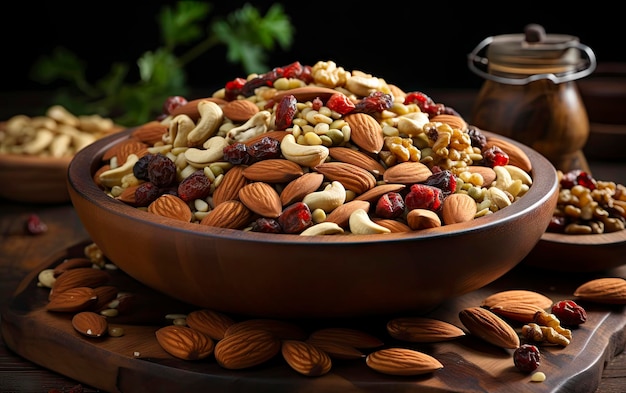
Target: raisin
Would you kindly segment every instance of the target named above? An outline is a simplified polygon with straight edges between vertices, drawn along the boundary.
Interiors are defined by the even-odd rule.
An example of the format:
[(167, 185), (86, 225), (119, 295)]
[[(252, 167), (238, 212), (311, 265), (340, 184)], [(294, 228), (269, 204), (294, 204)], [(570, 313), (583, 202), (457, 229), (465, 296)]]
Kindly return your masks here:
[(278, 221), (284, 233), (296, 234), (301, 232), (313, 224), (312, 218), (312, 214), (308, 206), (302, 202), (297, 202), (284, 209), (280, 216), (278, 217)]
[(587, 318), (586, 310), (582, 307), (572, 300), (563, 300), (558, 302), (553, 305), (551, 311), (559, 320), (563, 325), (568, 326), (577, 326), (585, 322)]
[(143, 156), (134, 164), (133, 169), (133, 173), (136, 178), (140, 180), (148, 181), (149, 179), (148, 172), (148, 168), (150, 161), (154, 158), (155, 154), (150, 153)]
[(223, 149), (223, 159), (228, 162), (234, 165), (249, 165), (253, 160), (249, 153), (248, 155), (247, 147), (244, 143), (237, 142), (228, 146)]
[(380, 197), (376, 204), (375, 211), (376, 215), (385, 218), (396, 218), (401, 217), (404, 213), (405, 207), (405, 203), (400, 193), (394, 192), (389, 192)]
[(379, 113), (390, 108), (393, 103), (393, 95), (385, 93), (379, 91), (375, 91), (360, 101), (355, 105), (354, 112), (358, 112), (370, 114)]
[(435, 172), (426, 179), (422, 184), (433, 186), (438, 188), (442, 190), (444, 197), (456, 191), (456, 178), (451, 171), (446, 169)]
[(509, 164), (509, 157), (507, 153), (503, 151), (500, 147), (494, 145), (490, 147), (483, 150), (482, 152), (484, 165), (492, 168), (496, 166), (503, 166)]
[(199, 169), (191, 174), (189, 176), (182, 180), (177, 189), (177, 193), (180, 198), (186, 202), (189, 202), (198, 199), (203, 199), (207, 197), (211, 190), (211, 180), (205, 175), (203, 170)]
[(279, 158), (281, 153), (280, 148), (280, 142), (276, 139), (267, 136), (254, 143), (247, 147), (247, 153), (256, 161), (268, 159)]
[(279, 102), (276, 108), (275, 113), (275, 126), (276, 130), (284, 130), (292, 125), (293, 120), (297, 112), (297, 99), (292, 95), (285, 95)]
[(487, 139), (485, 135), (477, 128), (473, 126), (469, 126), (468, 129), (468, 134), (470, 138), (471, 144), (472, 147), (476, 147), (481, 151), (484, 149), (487, 143)]
[(514, 351), (513, 358), (515, 367), (524, 372), (531, 372), (535, 370), (539, 367), (541, 358), (540, 352), (537, 346), (530, 344), (523, 344)]
[(419, 208), (423, 209), (427, 209), (435, 211), (439, 210), (443, 202), (443, 192), (437, 187), (421, 184), (413, 184), (405, 197), (405, 203), (408, 210), (411, 210)]
[(282, 233), (282, 229), (279, 223), (276, 219), (270, 218), (261, 217), (254, 221), (250, 230), (254, 232), (273, 233)]
[(146, 182), (141, 184), (136, 188), (135, 193), (135, 206), (140, 207), (146, 207), (155, 200), (162, 194), (162, 190), (152, 182)]
[(317, 97), (312, 100), (312, 109), (318, 111), (322, 108), (323, 104), (323, 101), (318, 97)]
[(177, 171), (175, 163), (168, 157), (162, 154), (156, 154), (150, 161), (148, 165), (148, 180), (159, 187), (168, 187), (176, 182)]

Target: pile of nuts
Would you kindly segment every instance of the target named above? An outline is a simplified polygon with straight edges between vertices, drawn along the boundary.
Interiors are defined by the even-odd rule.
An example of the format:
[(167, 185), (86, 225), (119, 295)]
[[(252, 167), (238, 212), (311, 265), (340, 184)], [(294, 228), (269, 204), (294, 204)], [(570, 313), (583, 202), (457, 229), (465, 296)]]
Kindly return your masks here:
[[(171, 322), (155, 329), (155, 340), (165, 352), (178, 359), (193, 361), (213, 358), (223, 369), (238, 370), (253, 367), (269, 361), (280, 355), (291, 368), (303, 376), (314, 377), (325, 375), (331, 370), (333, 361), (361, 361), (372, 370), (389, 375), (413, 375), (432, 374), (446, 366), (430, 354), (410, 348), (410, 343), (434, 343), (454, 340), (469, 334), (489, 344), (511, 351), (512, 362), (521, 372), (530, 373), (539, 369), (541, 358), (539, 349), (553, 346), (566, 347), (573, 339), (575, 329), (587, 320), (586, 310), (572, 299), (555, 301), (536, 291), (516, 289), (497, 292), (484, 299), (481, 304), (460, 310), (458, 315), (464, 329), (449, 322), (425, 316), (394, 317), (386, 323), (388, 337), (408, 345), (386, 344), (383, 339), (363, 330), (339, 326), (319, 327), (307, 332), (306, 327), (288, 320), (264, 318), (237, 320), (227, 314), (207, 309), (197, 309), (188, 313), (165, 316)], [(111, 268), (96, 245), (92, 244), (85, 248), (86, 258), (68, 258), (52, 268), (41, 271), (39, 275), (39, 286), (50, 289), (47, 307), (48, 312), (73, 313), (72, 324), (75, 330), (88, 338), (124, 336), (123, 326), (110, 324), (119, 313), (132, 312), (132, 294), (120, 293), (110, 282), (111, 276), (105, 269)], [(579, 301), (600, 304), (626, 304), (626, 280), (618, 277), (595, 278), (582, 284), (572, 294)], [(531, 381), (538, 382), (545, 380), (544, 373), (537, 372), (531, 376)]]
[(39, 116), (15, 115), (0, 124), (0, 154), (17, 154), (22, 155), (59, 158), (64, 157), (71, 157), (78, 151), (98, 139), (117, 131), (122, 128), (115, 125), (112, 119), (103, 117), (99, 115), (75, 115), (60, 105), (53, 105), (47, 109), (45, 115)]
[[(310, 67), (296, 62), (264, 74), (235, 79), (209, 97), (189, 101), (183, 97), (170, 97), (164, 104), (163, 114), (159, 119), (139, 126), (126, 139), (105, 152), (101, 168), (94, 176), (95, 182), (113, 198), (151, 213), (202, 225), (262, 232), (308, 235), (369, 234), (412, 231), (472, 220), (507, 207), (523, 196), (532, 184), (530, 161), (522, 149), (499, 138), (486, 138), (480, 130), (467, 124), (453, 109), (437, 103), (421, 92), (407, 93), (381, 79), (357, 70), (348, 72), (331, 61), (321, 61)], [(289, 225), (295, 215), (304, 222), (300, 226)]]

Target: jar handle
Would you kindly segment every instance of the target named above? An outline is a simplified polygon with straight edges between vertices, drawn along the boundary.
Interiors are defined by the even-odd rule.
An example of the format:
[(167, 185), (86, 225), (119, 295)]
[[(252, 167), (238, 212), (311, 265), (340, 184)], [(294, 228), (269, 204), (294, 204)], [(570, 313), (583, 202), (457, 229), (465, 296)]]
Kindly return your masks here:
[(488, 58), (477, 55), (494, 41), (494, 37), (487, 37), (477, 45), (474, 49), (468, 56), (468, 65), (471, 71), (480, 76), (486, 79), (505, 84), (516, 85), (524, 85), (537, 80), (544, 79), (550, 80), (556, 84), (567, 82), (579, 79), (589, 75), (595, 70), (597, 64), (595, 55), (591, 48), (578, 42), (567, 46), (567, 48), (574, 48), (579, 50), (586, 55), (588, 62), (587, 66), (583, 69), (572, 73), (554, 74), (555, 73), (534, 74), (524, 78), (508, 78), (502, 77), (488, 73), (477, 67), (477, 63), (486, 67), (489, 62)]

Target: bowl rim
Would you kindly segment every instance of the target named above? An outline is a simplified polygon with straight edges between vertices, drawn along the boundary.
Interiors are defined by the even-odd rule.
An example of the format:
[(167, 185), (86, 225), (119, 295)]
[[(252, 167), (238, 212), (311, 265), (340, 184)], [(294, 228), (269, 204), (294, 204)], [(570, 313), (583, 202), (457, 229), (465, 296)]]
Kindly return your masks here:
[(596, 234), (567, 234), (551, 232), (545, 232), (539, 241), (564, 245), (589, 246), (616, 245), (624, 243), (626, 245), (626, 229), (612, 232)]
[[(356, 245), (375, 242), (382, 244), (420, 240), (425, 240), (436, 237), (456, 237), (468, 233), (487, 231), (504, 224), (532, 211), (538, 206), (548, 202), (558, 190), (558, 179), (556, 169), (547, 159), (531, 148), (509, 138), (487, 131), (481, 130), (486, 136), (501, 139), (519, 147), (526, 153), (532, 164), (531, 175), (533, 182), (528, 192), (521, 198), (509, 206), (492, 214), (471, 221), (411, 232), (361, 235), (350, 234), (346, 235), (302, 236), (291, 234), (273, 234), (207, 226), (173, 219), (152, 214), (126, 204), (107, 195), (95, 182), (93, 178), (105, 151), (124, 139), (129, 138), (136, 126), (102, 138), (77, 152), (71, 160), (68, 168), (67, 184), (72, 200), (75, 193), (113, 214), (127, 219), (131, 218), (143, 221), (155, 227), (165, 227), (169, 230), (184, 232), (192, 231), (195, 235), (250, 242), (302, 244), (327, 244)], [(549, 169), (548, 173), (537, 174), (537, 167)]]
[(50, 156), (41, 156), (12, 153), (0, 153), (0, 164), (5, 168), (32, 167), (41, 168), (43, 169), (50, 168), (50, 165), (61, 166), (68, 166), (73, 158), (73, 156), (54, 157)]

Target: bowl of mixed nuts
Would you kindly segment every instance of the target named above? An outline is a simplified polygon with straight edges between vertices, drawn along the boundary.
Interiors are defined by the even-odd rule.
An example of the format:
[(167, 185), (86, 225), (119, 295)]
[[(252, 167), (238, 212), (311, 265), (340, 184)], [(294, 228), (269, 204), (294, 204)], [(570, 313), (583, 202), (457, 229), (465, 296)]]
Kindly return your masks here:
[(69, 203), (66, 173), (71, 159), (76, 152), (99, 138), (123, 129), (114, 124), (112, 120), (98, 115), (75, 115), (60, 105), (53, 105), (47, 109), (45, 114), (40, 116), (30, 116), (23, 114), (15, 115), (0, 123), (0, 180), (4, 186), (0, 190), (0, 197), (16, 201), (30, 203)]
[(538, 242), (552, 218), (558, 195), (557, 170), (541, 154), (515, 141), (471, 126), (455, 111), (421, 92), (406, 92), (382, 79), (359, 71), (347, 71), (330, 60), (310, 66), (296, 62), (263, 74), (234, 79), (207, 97), (195, 99), (173, 96), (165, 102), (162, 117), (97, 141), (75, 154), (68, 171), (68, 188), (73, 205), (92, 240), (112, 262), (141, 283), (190, 304), (236, 314), (273, 317), (344, 317), (431, 310), (443, 301), (489, 284), (517, 265)]

